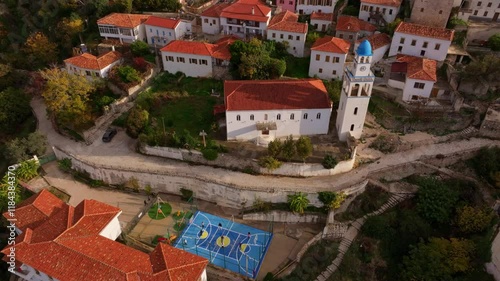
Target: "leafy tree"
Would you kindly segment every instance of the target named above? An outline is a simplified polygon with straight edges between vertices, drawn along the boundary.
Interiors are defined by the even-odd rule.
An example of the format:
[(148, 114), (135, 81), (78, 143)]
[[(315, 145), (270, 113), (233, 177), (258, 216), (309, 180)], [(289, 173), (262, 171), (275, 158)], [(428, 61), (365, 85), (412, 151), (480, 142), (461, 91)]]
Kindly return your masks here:
[(291, 134), (290, 136), (286, 138), (283, 144), (281, 152), (282, 157), (288, 161), (290, 161), (297, 153), (296, 146), (292, 136)]
[(122, 80), (123, 82), (128, 83), (133, 82), (137, 82), (141, 81), (140, 75), (139, 72), (132, 67), (130, 66), (121, 66), (117, 68), (118, 77), (119, 76)]
[(332, 169), (337, 165), (337, 161), (335, 157), (330, 154), (327, 154), (323, 159), (322, 164), (325, 169)]
[(321, 37), (319, 33), (315, 32), (312, 32), (308, 33), (306, 37), (306, 41), (307, 43), (312, 44), (318, 39)]
[(43, 67), (48, 65), (48, 64), (57, 62), (58, 51), (57, 44), (51, 42), (47, 36), (41, 32), (37, 32), (31, 34), (27, 39), (24, 45), (23, 50), (27, 57), (29, 62), (36, 67)]
[(460, 231), (465, 234), (476, 233), (483, 231), (488, 227), (493, 217), (492, 209), (485, 208), (481, 208), (469, 206), (465, 206), (457, 210), (457, 214), (456, 223)]
[(458, 193), (442, 182), (433, 177), (422, 178), (418, 184), (419, 188), (417, 192), (417, 209), (422, 216), (423, 217), (431, 222), (442, 223), (448, 223), (454, 206), (458, 199)]
[(396, 28), (402, 21), (400, 18), (396, 18), (393, 22), (387, 24), (385, 28), (382, 29), (382, 32), (389, 34), (390, 36), (394, 36), (393, 35)]
[(132, 11), (132, 0), (115, 0), (111, 2), (114, 4), (110, 6), (110, 9), (112, 12), (129, 13)]
[(30, 97), (22, 91), (18, 89), (12, 88), (8, 88), (0, 92), (0, 130), (5, 133), (12, 133), (16, 129), (31, 115)]
[(135, 106), (130, 112), (127, 119), (127, 132), (131, 137), (136, 138), (148, 123), (149, 119), (149, 115), (148, 111), (144, 110), (139, 106)]
[(359, 12), (359, 8), (350, 5), (346, 7), (342, 12), (342, 14), (347, 15), (354, 16), (358, 16)]
[(472, 81), (476, 81), (481, 78), (487, 80), (485, 81), (491, 82), (496, 81), (498, 76), (500, 76), (500, 57), (492, 54), (489, 54), (480, 59), (474, 61), (469, 64), (465, 67), (461, 73), (461, 77), (466, 80)]
[(267, 151), (270, 156), (275, 158), (279, 156), (281, 152), (283, 143), (278, 139), (274, 139), (276, 140), (271, 141), (268, 145)]
[(301, 136), (295, 143), (297, 156), (298, 155), (304, 162), (307, 157), (311, 156), (313, 151), (313, 147), (310, 138), (306, 136)]
[(6, 143), (5, 155), (7, 159), (9, 159), (12, 164), (21, 162), (30, 159), (34, 154), (39, 156), (44, 154), (46, 150), (47, 146), (47, 141), (46, 137), (38, 132), (30, 133), (26, 138), (17, 138), (11, 141)]
[(342, 80), (333, 80), (329, 81), (323, 81), (327, 90), (328, 94), (333, 104), (334, 109), (339, 107), (340, 97), (342, 89)]
[(72, 13), (69, 18), (63, 18), (57, 25), (57, 31), (56, 35), (59, 40), (65, 48), (69, 49), (73, 46), (72, 41), (78, 33), (82, 32), (84, 28), (84, 23), (78, 14)]
[(0, 183), (0, 210), (2, 213), (7, 210), (10, 201), (14, 201), (17, 205), (22, 199), (22, 195), (24, 190), (19, 184), (17, 178), (12, 179), (11, 177), (9, 180), (8, 174), (5, 174)]
[(269, 170), (270, 171), (277, 169), (281, 167), (282, 163), (273, 157), (271, 156), (267, 156), (260, 158), (258, 162), (259, 166), (260, 166)]
[(46, 83), (42, 95), (44, 97), (48, 110), (53, 113), (61, 123), (68, 124), (78, 127), (88, 122), (90, 118), (88, 114), (89, 110), (89, 95), (94, 89), (94, 85), (89, 82), (85, 77), (71, 74), (57, 68), (48, 69), (41, 72), (42, 77), (46, 80)]
[(292, 195), (288, 195), (288, 202), (290, 210), (297, 213), (302, 214), (303, 214), (306, 208), (309, 204), (309, 199), (308, 199), (306, 194), (304, 193), (299, 192)]
[(132, 52), (135, 56), (142, 56), (147, 55), (151, 53), (150, 50), (149, 46), (146, 42), (139, 40), (136, 41), (129, 45), (131, 46), (130, 47)]
[(500, 51), (500, 33), (499, 33), (492, 36), (488, 39), (488, 46), (492, 49), (490, 50), (496, 51)]
[(21, 162), (19, 166), (16, 170), (16, 175), (20, 180), (27, 181), (38, 176), (38, 172), (37, 171), (40, 166), (39, 163), (33, 160), (26, 160), (28, 161)]
[(340, 193), (325, 191), (327, 192), (318, 192), (318, 198), (324, 205), (327, 209), (335, 209), (339, 208), (346, 197), (345, 193), (342, 192)]
[(286, 69), (286, 62), (283, 60), (271, 58), (268, 65), (268, 71), (269, 79), (277, 79), (279, 78), (285, 73)]
[(175, 12), (179, 10), (182, 6), (178, 1), (174, 0), (133, 0), (133, 5), (136, 10), (153, 11), (161, 11), (163, 10), (171, 12)]
[(403, 272), (403, 280), (441, 280), (445, 281), (454, 279), (454, 274), (468, 271), (471, 267), (471, 262), (474, 251), (474, 244), (470, 240), (451, 238), (450, 240), (442, 238), (430, 238), (428, 244), (422, 241), (415, 247), (411, 250), (408, 256), (404, 257), (403, 262), (404, 271)]
[(500, 188), (500, 179), (498, 174), (500, 171), (500, 147), (493, 147), (489, 148), (484, 146), (478, 153), (475, 157), (471, 159), (470, 164), (475, 170), (478, 175), (486, 179), (492, 184), (496, 185), (497, 188)]

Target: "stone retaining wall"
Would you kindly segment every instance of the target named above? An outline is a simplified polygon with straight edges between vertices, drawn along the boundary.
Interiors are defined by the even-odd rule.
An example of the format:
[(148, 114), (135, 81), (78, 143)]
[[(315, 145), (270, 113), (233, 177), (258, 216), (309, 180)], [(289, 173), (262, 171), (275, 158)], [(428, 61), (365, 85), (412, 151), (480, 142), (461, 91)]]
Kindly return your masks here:
[(263, 212), (244, 214), (243, 216), (243, 220), (264, 221), (282, 222), (289, 223), (324, 223), (326, 220), (326, 215), (318, 214), (310, 214), (306, 213), (301, 215), (286, 211), (273, 210), (268, 212)]

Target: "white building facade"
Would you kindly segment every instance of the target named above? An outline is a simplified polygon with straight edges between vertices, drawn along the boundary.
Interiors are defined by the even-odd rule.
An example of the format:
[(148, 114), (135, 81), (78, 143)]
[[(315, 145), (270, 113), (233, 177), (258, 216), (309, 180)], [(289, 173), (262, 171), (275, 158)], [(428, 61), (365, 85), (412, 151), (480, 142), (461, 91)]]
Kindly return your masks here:
[(385, 22), (383, 25), (393, 22), (398, 14), (400, 9), (401, 4), (401, 0), (382, 0), (384, 1), (376, 0), (361, 0), (361, 4), (359, 12), (359, 18), (368, 22), (379, 24), (376, 21), (377, 15), (383, 18)]
[(240, 0), (223, 9), (220, 14), (220, 23), (223, 33), (227, 35), (234, 35), (241, 38), (246, 38), (249, 36), (255, 36), (257, 35), (264, 36), (271, 18), (271, 9), (258, 0)]
[(222, 28), (220, 18), (223, 9), (230, 5), (227, 3), (218, 3), (201, 13), (200, 18), (201, 16), (202, 31), (203, 33), (212, 35), (219, 34), (223, 31)]
[(138, 40), (147, 41), (145, 28), (143, 23), (150, 17), (149, 15), (131, 14), (113, 13), (98, 20), (97, 22), (100, 35), (106, 39), (116, 39), (120, 41), (120, 43), (132, 43)]
[(333, 18), (333, 14), (331, 13), (320, 13), (312, 12), (310, 20), (311, 18), (310, 23), (314, 28), (317, 31), (326, 32), (331, 29)]
[(342, 79), (344, 66), (350, 46), (349, 42), (342, 39), (329, 36), (317, 39), (311, 48), (311, 52), (309, 70), (309, 76), (316, 77), (327, 80), (336, 79)]
[(426, 57), (438, 61), (444, 61), (447, 55), (449, 46), (450, 46), (453, 39), (454, 31), (442, 28), (437, 28), (425, 26), (402, 22), (396, 29), (394, 34), (389, 52), (390, 57), (399, 54), (422, 57)]
[(308, 15), (314, 13), (312, 12), (323, 13), (333, 13), (337, 0), (298, 0), (297, 2), (296, 11), (300, 14), (304, 14)]
[(164, 46), (173, 40), (179, 40), (183, 38), (187, 34), (191, 34), (191, 23), (177, 19), (171, 19), (161, 18), (152, 16), (144, 23), (146, 32), (147, 42), (150, 46), (155, 46), (162, 47)]
[(305, 23), (298, 23), (298, 16), (288, 11), (286, 11), (276, 15), (271, 19), (267, 32), (267, 39), (278, 42), (288, 42), (287, 52), (297, 57), (303, 57), (307, 33), (308, 25)]
[(357, 139), (361, 137), (364, 125), (365, 118), (368, 110), (368, 106), (372, 91), (373, 85), (375, 78), (370, 69), (372, 61), (372, 52), (370, 44), (366, 39), (357, 48), (355, 54), (354, 62), (352, 66), (346, 66), (345, 71), (339, 106), (337, 113), (336, 128), (338, 135), (340, 141), (345, 141), (351, 136)]
[(458, 14), (458, 17), (463, 20), (467, 21), (469, 18), (474, 19), (490, 20), (494, 22), (498, 22), (500, 15), (500, 0), (468, 0), (463, 2), (463, 4)]
[(88, 53), (84, 53), (78, 56), (73, 57), (65, 60), (64, 62), (66, 71), (71, 74), (83, 76), (90, 80), (101, 78), (105, 78), (108, 76), (109, 70), (115, 66), (121, 64), (123, 60), (121, 54), (115, 51), (111, 51), (98, 57)]

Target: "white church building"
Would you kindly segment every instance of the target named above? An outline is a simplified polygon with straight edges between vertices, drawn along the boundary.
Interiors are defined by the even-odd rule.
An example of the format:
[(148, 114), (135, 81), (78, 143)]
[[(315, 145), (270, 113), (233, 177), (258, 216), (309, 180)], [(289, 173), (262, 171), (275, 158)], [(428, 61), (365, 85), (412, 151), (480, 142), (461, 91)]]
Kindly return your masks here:
[(338, 133), (339, 140), (345, 141), (351, 136), (357, 139), (361, 137), (362, 132), (366, 115), (375, 77), (370, 68), (373, 58), (373, 54), (371, 46), (368, 40), (364, 40), (358, 47), (355, 52), (355, 56), (353, 64), (346, 67), (344, 71), (343, 83), (338, 111), (337, 112), (336, 129)]
[(266, 80), (242, 81), (224, 81), (224, 92), (226, 116), (227, 140), (253, 140), (260, 144), (266, 144), (276, 138), (282, 138), (290, 135), (294, 136), (328, 134), (332, 106), (327, 91), (322, 81), (318, 79)]

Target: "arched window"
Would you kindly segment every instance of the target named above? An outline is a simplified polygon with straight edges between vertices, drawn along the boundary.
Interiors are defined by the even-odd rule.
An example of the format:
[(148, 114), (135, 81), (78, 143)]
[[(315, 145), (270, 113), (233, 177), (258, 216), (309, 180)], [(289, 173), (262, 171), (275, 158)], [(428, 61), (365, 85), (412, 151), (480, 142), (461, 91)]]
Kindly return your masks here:
[(321, 113), (317, 113), (316, 118), (316, 119), (320, 119), (321, 117)]
[(305, 113), (304, 112), (303, 119), (308, 119), (308, 115), (309, 114)]
[(277, 115), (276, 119), (279, 120), (281, 120), (281, 114), (277, 114)]
[(361, 57), (360, 59), (360, 63), (364, 63), (364, 57)]
[(294, 114), (292, 114), (294, 113), (290, 114), (290, 120), (294, 120)]
[(268, 114), (264, 114), (264, 120), (268, 120)]
[(239, 115), (237, 115), (236, 118), (237, 121), (241, 121), (241, 116)]
[(353, 131), (354, 129), (354, 124), (352, 124), (350, 128), (350, 131)]
[(254, 115), (252, 113), (250, 116), (250, 120), (254, 121), (252, 120), (254, 120)]
[(358, 111), (358, 107), (355, 107), (354, 111), (354, 115), (357, 115)]

